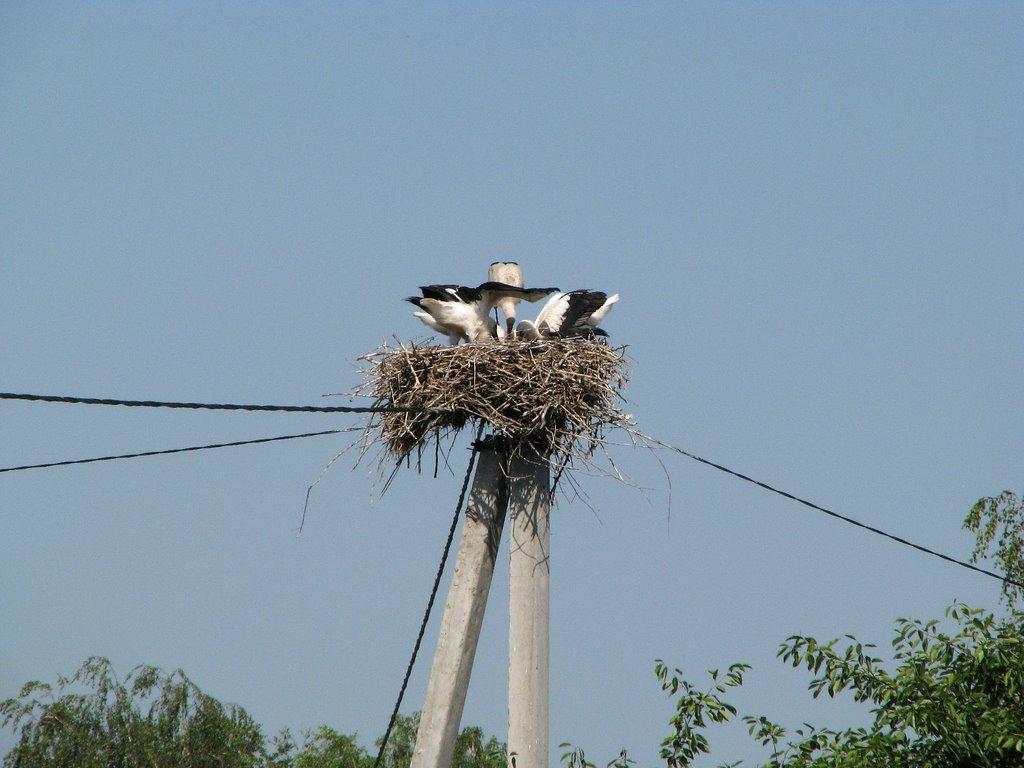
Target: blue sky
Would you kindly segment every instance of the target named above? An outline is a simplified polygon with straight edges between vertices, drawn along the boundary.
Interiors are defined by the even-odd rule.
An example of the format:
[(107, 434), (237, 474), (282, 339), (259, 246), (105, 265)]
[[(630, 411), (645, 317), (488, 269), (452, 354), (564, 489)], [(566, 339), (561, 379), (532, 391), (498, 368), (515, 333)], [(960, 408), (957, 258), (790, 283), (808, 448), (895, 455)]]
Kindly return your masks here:
[[(304, 403), (359, 383), (356, 359), (390, 335), (419, 336), (424, 330), (400, 299), (423, 282), (479, 282), (493, 259), (520, 260), (530, 283), (613, 290), (623, 298), (604, 325), (632, 356), (631, 407), (645, 431), (908, 538), (962, 557), (971, 547), (959, 523), (977, 496), (1019, 486), (1024, 445), (1021, 223), (1024, 210), (1024, 24), (1014, 4), (543, 4), (5, 3), (0, 17), (0, 390), (135, 398)], [(244, 704), (270, 730), (328, 724), (372, 738), (383, 732), (430, 585), (460, 478), (401, 474), (386, 495), (370, 468), (339, 464), (317, 488), (304, 533), (295, 534), (306, 486), (344, 442), (319, 437), (302, 442), (4, 475), (0, 481), (5, 547), (0, 563), (0, 697), (27, 681), (72, 671), (88, 654), (108, 655), (122, 671), (139, 662), (183, 668), (211, 694)], [(996, 583), (812, 513), (706, 468), (666, 456), (674, 497), (669, 516), (663, 474), (649, 455), (622, 450), (617, 457), (652, 494), (585, 477), (596, 511), (568, 502), (554, 510), (552, 542), (552, 744), (570, 739), (605, 760), (625, 746), (650, 765), (671, 712), (651, 673), (658, 657), (693, 674), (740, 659), (755, 665), (737, 703), (787, 723), (838, 724), (863, 715), (851, 702), (811, 702), (804, 677), (774, 660), (776, 645), (790, 633), (853, 634), (885, 644), (896, 616), (936, 616), (954, 598), (994, 606)], [(331, 428), (353, 422), (336, 416), (123, 410), (5, 402), (0, 408), (0, 466)], [(505, 734), (507, 556), (502, 552), (464, 720)], [(753, 754), (741, 727), (712, 734), (718, 761)], [(407, 712), (421, 705), (439, 611), (407, 696)]]

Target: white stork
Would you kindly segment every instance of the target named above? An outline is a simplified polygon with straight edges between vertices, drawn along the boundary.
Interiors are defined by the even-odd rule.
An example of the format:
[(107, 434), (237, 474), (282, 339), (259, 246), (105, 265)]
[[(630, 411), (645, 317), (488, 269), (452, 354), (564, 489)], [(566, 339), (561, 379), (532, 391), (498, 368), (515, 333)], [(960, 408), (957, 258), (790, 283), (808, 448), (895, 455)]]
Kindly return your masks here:
[(405, 299), (424, 311), (413, 313), (431, 329), (448, 336), (450, 343), (456, 344), (461, 340), (469, 342), (487, 341), (504, 336), (504, 329), (499, 329), (495, 320), (490, 315), (491, 310), (503, 299), (512, 298), (534, 302), (558, 290), (555, 288), (527, 289), (490, 280), (475, 288), (450, 284), (420, 286), (422, 297), (409, 297)]
[(581, 289), (565, 293), (557, 293), (551, 297), (541, 310), (536, 321), (522, 320), (516, 328), (516, 334), (531, 340), (555, 337), (563, 338), (577, 336), (591, 337), (609, 335), (599, 325), (620, 297), (617, 293), (609, 297), (604, 292)]
[[(516, 262), (504, 262), (496, 261), (489, 266), (488, 281), (501, 283), (522, 288), (524, 284), (522, 267)], [(498, 300), (497, 305), (502, 311), (505, 316), (506, 328), (506, 335), (511, 335), (515, 324), (516, 314), (516, 305), (520, 301), (518, 297), (507, 296)]]

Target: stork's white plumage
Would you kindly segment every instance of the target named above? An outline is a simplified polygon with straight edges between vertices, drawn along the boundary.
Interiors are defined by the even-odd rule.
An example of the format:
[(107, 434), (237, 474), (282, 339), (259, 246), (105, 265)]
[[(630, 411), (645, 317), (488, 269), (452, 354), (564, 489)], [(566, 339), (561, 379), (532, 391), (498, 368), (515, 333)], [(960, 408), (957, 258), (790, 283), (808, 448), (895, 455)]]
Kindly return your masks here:
[[(524, 284), (522, 267), (516, 262), (494, 262), (489, 266), (488, 281), (509, 285), (522, 288)], [(508, 334), (512, 333), (515, 324), (516, 314), (516, 306), (521, 299), (513, 296), (507, 296), (497, 300), (497, 305), (502, 311), (505, 317), (506, 327)]]
[(421, 286), (422, 297), (410, 297), (405, 299), (423, 310), (433, 322), (429, 322), (419, 313), (413, 313), (432, 329), (448, 336), (451, 343), (456, 344), (461, 340), (479, 342), (505, 337), (499, 334), (496, 321), (490, 315), (491, 310), (503, 299), (512, 298), (534, 302), (557, 290), (556, 288), (528, 289), (489, 280), (476, 288), (448, 284)]
[(586, 325), (597, 328), (610, 311), (613, 305), (619, 301), (619, 294), (615, 294), (606, 298), (599, 308), (590, 314), (584, 321)]
[[(428, 297), (423, 297), (414, 302), (425, 312), (413, 313), (430, 327), (448, 336), (450, 343), (457, 344), (460, 340), (471, 341), (487, 341), (495, 336), (493, 329), (497, 324), (489, 315), (480, 313), (474, 305), (460, 300), (447, 301)], [(427, 315), (433, 322), (427, 322), (423, 315)]]
[(608, 335), (598, 325), (607, 315), (611, 308), (619, 299), (619, 295), (615, 294), (609, 297), (604, 292), (581, 289), (565, 293), (557, 293), (551, 297), (541, 310), (536, 321), (522, 320), (516, 328), (517, 334), (532, 340), (553, 337)]
[(450, 344), (455, 345), (465, 338), (460, 329), (449, 326), (442, 326), (429, 312), (423, 311), (413, 312), (415, 317), (419, 318), (422, 322), (438, 334), (447, 336)]

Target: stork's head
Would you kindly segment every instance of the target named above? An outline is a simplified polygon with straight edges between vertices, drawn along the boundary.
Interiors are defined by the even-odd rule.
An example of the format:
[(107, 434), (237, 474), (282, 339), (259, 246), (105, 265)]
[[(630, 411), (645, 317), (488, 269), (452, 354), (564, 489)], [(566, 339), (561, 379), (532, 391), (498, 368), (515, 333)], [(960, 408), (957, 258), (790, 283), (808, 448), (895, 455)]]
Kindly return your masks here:
[[(497, 282), (521, 288), (524, 286), (522, 267), (516, 262), (504, 262), (496, 261), (489, 266), (488, 281)], [(497, 305), (505, 315), (506, 329), (507, 335), (512, 335), (516, 318), (516, 305), (519, 299), (509, 297), (498, 300)]]

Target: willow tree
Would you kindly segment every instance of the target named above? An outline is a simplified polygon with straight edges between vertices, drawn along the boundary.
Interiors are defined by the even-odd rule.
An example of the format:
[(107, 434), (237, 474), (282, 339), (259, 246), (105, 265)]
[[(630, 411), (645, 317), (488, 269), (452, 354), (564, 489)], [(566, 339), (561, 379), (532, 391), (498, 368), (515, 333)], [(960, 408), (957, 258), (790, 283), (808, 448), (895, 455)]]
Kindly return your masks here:
[(22, 687), (17, 697), (0, 702), (0, 715), (3, 725), (14, 729), (19, 740), (4, 759), (4, 768), (51, 768), (70, 766), (80, 768), (260, 768), (273, 765), (273, 755), (268, 754), (260, 727), (240, 706), (226, 705), (203, 693), (181, 670), (166, 675), (153, 666), (137, 666), (121, 681), (106, 658), (90, 657), (72, 677), (58, 676), (56, 691), (51, 685), (33, 680)]

